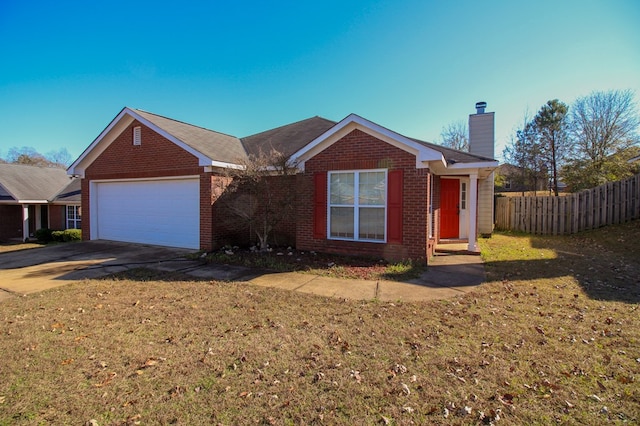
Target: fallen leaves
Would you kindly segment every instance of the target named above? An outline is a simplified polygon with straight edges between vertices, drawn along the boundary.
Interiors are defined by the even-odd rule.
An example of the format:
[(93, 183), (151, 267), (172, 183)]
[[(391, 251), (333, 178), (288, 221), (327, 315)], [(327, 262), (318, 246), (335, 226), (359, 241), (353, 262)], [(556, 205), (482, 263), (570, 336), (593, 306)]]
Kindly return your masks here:
[(94, 383), (94, 385), (92, 386), (99, 388), (103, 387), (109, 384), (118, 374), (115, 372), (110, 372), (105, 379), (98, 383)]
[(356, 381), (357, 383), (361, 383), (362, 378), (360, 372), (355, 370), (351, 370), (350, 373), (350, 377)]

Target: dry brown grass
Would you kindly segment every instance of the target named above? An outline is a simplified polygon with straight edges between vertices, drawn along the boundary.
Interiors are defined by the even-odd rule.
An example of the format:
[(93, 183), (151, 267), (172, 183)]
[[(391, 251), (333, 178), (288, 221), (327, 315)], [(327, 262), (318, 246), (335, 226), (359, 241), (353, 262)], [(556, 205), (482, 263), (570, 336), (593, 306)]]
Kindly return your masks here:
[(473, 293), (454, 299), (420, 303), (339, 300), (236, 283), (188, 281), (185, 277), (141, 270), (126, 276), (80, 282), (56, 290), (3, 302), (0, 320), (0, 424), (83, 424), (93, 418), (98, 424), (472, 424), (568, 424), (635, 423), (640, 421), (640, 350), (639, 271), (640, 222), (570, 237), (546, 238), (500, 234), (481, 242), (490, 280)]
[(0, 253), (9, 252), (14, 251), (27, 250), (44, 247), (44, 245), (35, 243), (0, 243)]

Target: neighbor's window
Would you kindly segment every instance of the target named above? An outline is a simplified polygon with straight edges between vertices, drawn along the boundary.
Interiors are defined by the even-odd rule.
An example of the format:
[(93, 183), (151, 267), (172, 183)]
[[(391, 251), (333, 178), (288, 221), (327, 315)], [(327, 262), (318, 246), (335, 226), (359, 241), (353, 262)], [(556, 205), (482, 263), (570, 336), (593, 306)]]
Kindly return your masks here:
[(139, 126), (133, 128), (133, 145), (141, 145), (141, 127)]
[(80, 206), (68, 205), (66, 208), (66, 229), (81, 229)]
[(333, 239), (385, 242), (387, 170), (368, 171), (329, 172), (329, 236)]

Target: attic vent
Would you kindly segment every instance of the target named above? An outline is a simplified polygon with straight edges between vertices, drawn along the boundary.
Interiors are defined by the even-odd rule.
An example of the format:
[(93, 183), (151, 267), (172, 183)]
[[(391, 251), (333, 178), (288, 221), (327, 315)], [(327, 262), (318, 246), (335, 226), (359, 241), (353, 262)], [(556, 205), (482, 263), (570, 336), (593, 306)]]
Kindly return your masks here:
[(138, 146), (141, 145), (141, 127), (139, 126), (133, 128), (133, 144), (134, 146)]

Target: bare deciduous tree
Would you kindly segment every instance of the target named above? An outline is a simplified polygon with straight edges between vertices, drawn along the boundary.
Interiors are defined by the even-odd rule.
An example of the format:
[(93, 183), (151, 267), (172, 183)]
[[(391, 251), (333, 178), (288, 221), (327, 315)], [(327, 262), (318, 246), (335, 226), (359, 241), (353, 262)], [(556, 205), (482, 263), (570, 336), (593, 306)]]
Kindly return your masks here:
[(220, 191), (223, 195), (219, 199), (227, 211), (245, 224), (258, 239), (260, 249), (264, 251), (268, 248), (272, 232), (277, 225), (294, 213), (295, 204), (294, 200), (295, 192), (282, 187), (285, 181), (274, 177), (281, 176), (289, 176), (295, 174), (296, 168), (290, 158), (273, 149), (270, 153), (255, 155), (251, 155), (247, 158), (239, 161), (241, 168), (235, 169), (226, 169), (224, 173), (224, 179), (220, 180), (222, 187)]
[(441, 145), (458, 150), (465, 151), (469, 151), (469, 141), (467, 124), (463, 121), (456, 121), (442, 128), (441, 136), (442, 140)]
[(576, 100), (571, 109), (571, 124), (572, 134), (577, 150), (578, 157), (593, 163), (595, 167), (604, 162), (607, 157), (638, 143), (638, 130), (640, 126), (640, 118), (636, 110), (633, 92), (629, 90), (615, 90), (604, 92), (594, 92), (589, 95)]
[(33, 148), (27, 146), (19, 148), (17, 147), (13, 147), (9, 149), (7, 157), (7, 162), (17, 164), (31, 165), (41, 167), (51, 167), (66, 168), (71, 162), (71, 157), (66, 148), (62, 148), (56, 151), (52, 151), (45, 155), (41, 154)]
[(45, 157), (52, 163), (62, 168), (67, 168), (72, 162), (72, 158), (70, 154), (65, 147), (60, 149), (48, 152)]

